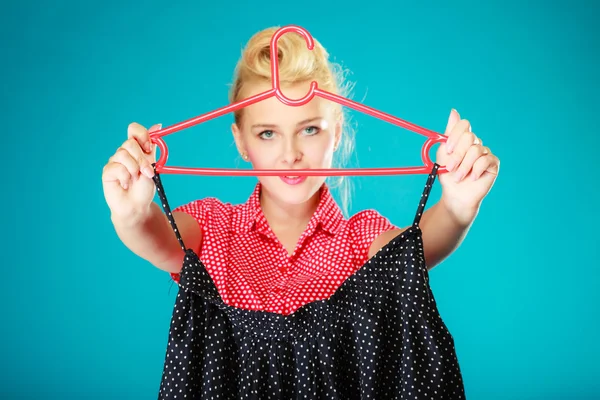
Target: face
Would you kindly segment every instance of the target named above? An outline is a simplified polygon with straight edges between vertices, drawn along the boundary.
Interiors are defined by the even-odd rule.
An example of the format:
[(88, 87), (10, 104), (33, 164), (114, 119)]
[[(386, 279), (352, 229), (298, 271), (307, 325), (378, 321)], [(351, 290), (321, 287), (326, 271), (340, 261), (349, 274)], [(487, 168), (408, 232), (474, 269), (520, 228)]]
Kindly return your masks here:
[[(266, 194), (283, 205), (295, 205), (305, 203), (313, 197), (325, 180), (325, 176), (294, 176), (294, 169), (322, 169), (331, 168), (334, 149), (339, 142), (341, 131), (341, 122), (337, 119), (333, 103), (316, 96), (304, 106), (287, 106), (274, 97), (243, 108), (241, 126), (232, 125), (232, 131), (240, 154), (246, 154), (254, 169), (276, 169), (289, 170), (287, 177), (271, 176), (258, 177)], [(281, 88), (285, 95), (290, 99), (303, 98), (308, 92), (310, 83), (305, 83)], [(270, 83), (257, 84), (245, 89), (244, 98), (272, 89)]]

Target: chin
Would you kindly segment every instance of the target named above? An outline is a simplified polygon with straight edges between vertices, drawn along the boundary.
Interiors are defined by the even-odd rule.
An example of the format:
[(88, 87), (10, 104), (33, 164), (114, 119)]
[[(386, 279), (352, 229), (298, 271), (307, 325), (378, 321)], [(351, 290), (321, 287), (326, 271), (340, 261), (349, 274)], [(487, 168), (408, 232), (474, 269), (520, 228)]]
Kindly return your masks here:
[(296, 205), (304, 203), (311, 199), (319, 190), (324, 182), (324, 180), (319, 177), (307, 177), (303, 182), (296, 184), (291, 184), (284, 182), (280, 177), (277, 176), (273, 177), (266, 177), (260, 180), (264, 189), (266, 189), (272, 197), (276, 198), (283, 202)]

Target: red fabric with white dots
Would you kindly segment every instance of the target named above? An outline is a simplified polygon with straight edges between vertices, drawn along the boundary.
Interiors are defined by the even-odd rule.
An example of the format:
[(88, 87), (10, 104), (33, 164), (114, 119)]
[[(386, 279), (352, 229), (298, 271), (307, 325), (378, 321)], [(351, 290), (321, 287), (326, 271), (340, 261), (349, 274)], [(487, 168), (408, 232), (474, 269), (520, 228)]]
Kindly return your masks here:
[[(244, 309), (265, 311), (288, 315), (305, 304), (330, 297), (342, 283), (368, 260), (368, 251), (374, 239), (381, 233), (397, 228), (375, 210), (361, 211), (348, 219), (344, 217), (326, 185), (322, 186), (320, 202), (307, 227), (301, 236), (291, 257), (271, 230), (260, 206), (259, 199), (261, 185), (259, 182), (247, 202), (239, 205), (232, 205), (213, 198), (197, 200), (181, 206), (173, 210), (190, 214), (198, 221), (203, 233), (203, 240), (199, 257), (213, 280), (224, 302), (229, 305)], [(172, 278), (178, 282), (179, 274), (171, 274)]]

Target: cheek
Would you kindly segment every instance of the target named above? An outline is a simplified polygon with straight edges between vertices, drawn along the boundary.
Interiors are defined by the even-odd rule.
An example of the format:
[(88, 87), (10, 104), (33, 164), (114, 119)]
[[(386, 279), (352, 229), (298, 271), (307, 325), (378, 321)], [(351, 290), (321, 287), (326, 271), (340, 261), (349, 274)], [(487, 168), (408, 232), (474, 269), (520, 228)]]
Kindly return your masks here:
[(328, 137), (323, 137), (322, 140), (311, 142), (310, 149), (311, 158), (319, 164), (323, 166), (328, 167), (332, 160), (333, 156), (333, 150), (334, 142)]
[(269, 165), (272, 164), (272, 160), (276, 154), (264, 146), (252, 146), (247, 149), (249, 160), (256, 169), (268, 168)]

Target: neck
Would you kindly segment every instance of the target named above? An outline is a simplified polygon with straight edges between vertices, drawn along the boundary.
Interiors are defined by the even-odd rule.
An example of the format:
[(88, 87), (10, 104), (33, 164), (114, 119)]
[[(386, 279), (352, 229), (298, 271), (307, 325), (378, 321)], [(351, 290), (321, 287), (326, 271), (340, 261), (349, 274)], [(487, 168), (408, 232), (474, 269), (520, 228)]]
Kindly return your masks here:
[(272, 197), (263, 189), (261, 189), (260, 196), (260, 204), (264, 215), (269, 225), (274, 231), (278, 231), (292, 229), (304, 229), (308, 223), (317, 208), (320, 201), (321, 193), (320, 189), (306, 202), (299, 204), (293, 204), (283, 203)]

